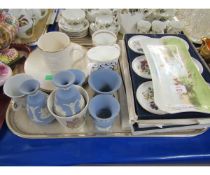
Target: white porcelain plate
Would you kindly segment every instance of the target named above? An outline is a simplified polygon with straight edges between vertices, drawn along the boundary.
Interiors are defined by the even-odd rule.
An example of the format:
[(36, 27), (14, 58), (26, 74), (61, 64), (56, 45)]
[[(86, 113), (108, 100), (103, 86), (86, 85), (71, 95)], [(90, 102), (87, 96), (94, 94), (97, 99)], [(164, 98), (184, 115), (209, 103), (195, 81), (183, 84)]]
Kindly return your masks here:
[(160, 38), (162, 39), (175, 38), (180, 40), (183, 41), (187, 49), (189, 50), (189, 44), (187, 43), (188, 42), (183, 39), (179, 37), (175, 36), (164, 36)]
[[(24, 70), (26, 74), (31, 75), (31, 76), (39, 81), (41, 89), (45, 90), (46, 91), (51, 91), (55, 89), (55, 86), (52, 84), (50, 76), (51, 77), (53, 76), (51, 72), (44, 59), (45, 59), (44, 56), (40, 50), (38, 48), (31, 52), (24, 65)], [(87, 78), (88, 75), (87, 58), (85, 57), (79, 60), (81, 53), (75, 52), (73, 55), (77, 61), (73, 64), (72, 68), (70, 65), (72, 64), (69, 64), (69, 69), (77, 69), (82, 70), (85, 74)], [(85, 55), (87, 50), (86, 49), (82, 47), (82, 49)], [(77, 45), (77, 47), (81, 47), (77, 44), (73, 43), (70, 44), (75, 45)]]
[(141, 84), (138, 88), (136, 92), (136, 97), (139, 104), (147, 111), (151, 113), (161, 115), (166, 114), (166, 112), (159, 110), (157, 105), (154, 102), (154, 95), (152, 81), (147, 81), (149, 82), (145, 82)]
[(136, 35), (138, 36), (134, 36), (129, 39), (128, 44), (129, 48), (132, 50), (137, 53), (142, 53), (140, 54), (144, 53), (143, 50), (142, 45), (141, 47), (141, 42), (144, 42), (144, 40), (147, 40), (151, 38), (146, 36), (140, 35)]
[(145, 55), (141, 55), (143, 56), (136, 57), (132, 62), (132, 68), (135, 73), (141, 77), (148, 79), (151, 79), (150, 69), (149, 68), (148, 63), (146, 59)]

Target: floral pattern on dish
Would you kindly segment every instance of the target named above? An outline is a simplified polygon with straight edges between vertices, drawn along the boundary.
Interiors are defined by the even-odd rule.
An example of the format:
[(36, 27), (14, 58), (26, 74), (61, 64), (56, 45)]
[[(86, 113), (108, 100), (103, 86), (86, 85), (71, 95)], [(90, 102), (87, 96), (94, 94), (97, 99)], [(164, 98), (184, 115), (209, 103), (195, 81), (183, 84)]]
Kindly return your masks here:
[(152, 85), (152, 81), (147, 81), (149, 82), (145, 82), (141, 84), (138, 88), (136, 92), (136, 97), (138, 102), (142, 107), (143, 108), (147, 111), (151, 113), (160, 115), (167, 114), (163, 111), (159, 110), (158, 106), (155, 104), (154, 99), (154, 93)]
[(142, 54), (144, 53), (143, 50), (141, 43), (145, 40), (147, 40), (151, 38), (143, 35), (137, 35), (135, 36), (131, 37), (128, 42), (128, 45), (131, 50), (137, 53), (141, 53)]
[(147, 62), (146, 58), (143, 54), (142, 56), (137, 57), (133, 60), (132, 64), (132, 68), (135, 73), (141, 77), (148, 79), (151, 79), (151, 76), (149, 66)]

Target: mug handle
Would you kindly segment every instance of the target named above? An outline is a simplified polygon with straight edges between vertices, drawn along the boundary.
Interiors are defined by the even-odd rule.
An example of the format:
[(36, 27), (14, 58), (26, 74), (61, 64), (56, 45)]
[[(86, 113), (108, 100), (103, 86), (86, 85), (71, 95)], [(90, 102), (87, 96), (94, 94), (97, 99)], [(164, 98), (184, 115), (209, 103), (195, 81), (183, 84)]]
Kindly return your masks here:
[(12, 105), (12, 109), (15, 111), (17, 111), (21, 109), (21, 106), (18, 102), (11, 100)]
[(80, 47), (82, 46), (73, 45), (69, 47), (73, 47), (70, 49), (69, 56), (70, 54), (70, 58), (73, 58), (73, 53), (76, 51), (80, 52), (81, 53), (83, 54), (80, 56), (75, 60), (73, 59), (73, 65), (82, 59), (84, 59), (82, 58), (86, 55), (85, 54), (84, 50)]

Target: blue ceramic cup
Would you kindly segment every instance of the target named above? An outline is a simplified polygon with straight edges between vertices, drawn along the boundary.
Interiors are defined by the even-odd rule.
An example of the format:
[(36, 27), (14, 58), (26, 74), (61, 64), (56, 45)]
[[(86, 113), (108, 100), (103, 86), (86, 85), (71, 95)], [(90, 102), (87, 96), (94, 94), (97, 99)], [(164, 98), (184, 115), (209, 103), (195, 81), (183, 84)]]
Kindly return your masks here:
[(89, 79), (88, 81), (89, 85), (93, 90), (94, 91), (99, 94), (110, 94), (110, 95), (115, 93), (120, 87), (122, 83), (122, 80), (119, 74), (116, 72), (110, 69), (100, 69), (96, 71), (95, 71), (90, 74)]
[(111, 95), (98, 95), (96, 96), (90, 100), (89, 107), (88, 106), (89, 113), (92, 117), (94, 120), (96, 128), (100, 131), (108, 131), (112, 126), (114, 122), (120, 111), (120, 105), (118, 101)]
[(73, 84), (76, 85), (82, 86), (84, 84), (85, 80), (85, 73), (77, 69), (71, 69), (67, 71), (73, 74), (74, 74), (75, 78), (75, 82), (74, 80)]

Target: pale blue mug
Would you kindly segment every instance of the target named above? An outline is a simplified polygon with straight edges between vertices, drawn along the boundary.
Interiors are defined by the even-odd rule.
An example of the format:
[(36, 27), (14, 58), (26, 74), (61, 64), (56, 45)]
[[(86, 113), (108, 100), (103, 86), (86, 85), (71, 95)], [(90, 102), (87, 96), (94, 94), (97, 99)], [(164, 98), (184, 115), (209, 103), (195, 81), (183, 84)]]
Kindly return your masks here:
[(107, 94), (111, 95), (115, 93), (120, 87), (122, 83), (122, 80), (120, 75), (116, 72), (110, 69), (100, 69), (96, 71), (95, 71), (90, 74), (88, 82), (90, 87), (94, 91), (98, 94)]
[(101, 131), (108, 131), (112, 126), (114, 122), (120, 111), (120, 105), (118, 101), (111, 95), (97, 95), (90, 100), (89, 107), (88, 106), (89, 113), (94, 120), (96, 128)]

